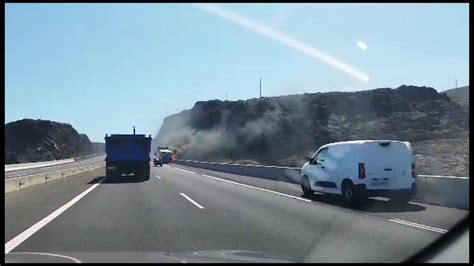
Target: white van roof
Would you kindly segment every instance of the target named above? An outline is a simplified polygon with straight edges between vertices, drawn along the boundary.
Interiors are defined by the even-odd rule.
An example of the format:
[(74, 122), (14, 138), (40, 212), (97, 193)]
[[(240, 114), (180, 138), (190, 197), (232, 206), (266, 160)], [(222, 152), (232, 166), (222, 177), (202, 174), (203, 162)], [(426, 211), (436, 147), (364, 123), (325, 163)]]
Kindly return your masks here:
[(329, 147), (337, 145), (357, 144), (361, 144), (375, 142), (392, 142), (403, 143), (407, 143), (407, 141), (388, 140), (354, 140), (352, 141), (344, 141), (331, 143), (323, 145), (322, 147)]
[(171, 152), (173, 151), (166, 149), (160, 149), (159, 152), (173, 153)]

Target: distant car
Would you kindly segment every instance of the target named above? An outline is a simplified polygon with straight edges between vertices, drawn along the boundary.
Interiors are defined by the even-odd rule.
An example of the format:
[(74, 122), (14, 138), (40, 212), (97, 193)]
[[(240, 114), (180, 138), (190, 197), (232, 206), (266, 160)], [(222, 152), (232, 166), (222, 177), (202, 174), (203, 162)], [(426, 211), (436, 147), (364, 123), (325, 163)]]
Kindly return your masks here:
[(168, 164), (173, 162), (173, 152), (171, 150), (167, 149), (159, 149), (157, 154), (158, 154), (160, 161), (165, 164)]
[(340, 195), (348, 202), (358, 202), (365, 197), (372, 196), (386, 196), (395, 201), (405, 203), (416, 193), (416, 172), (414, 160), (410, 143), (390, 140), (359, 140), (326, 144), (319, 148), (316, 152), (302, 168), (301, 173), (301, 186), (305, 196), (312, 195), (314, 191)]
[(163, 163), (160, 159), (160, 158), (155, 157), (154, 156), (153, 161), (155, 167), (158, 165), (160, 165), (161, 168), (163, 165)]

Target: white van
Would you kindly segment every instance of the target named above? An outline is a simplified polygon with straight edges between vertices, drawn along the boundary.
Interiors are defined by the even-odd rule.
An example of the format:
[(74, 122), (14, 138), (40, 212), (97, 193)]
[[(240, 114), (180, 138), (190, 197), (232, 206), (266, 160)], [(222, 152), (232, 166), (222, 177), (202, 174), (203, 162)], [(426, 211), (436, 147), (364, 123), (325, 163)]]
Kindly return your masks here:
[(347, 202), (354, 202), (368, 196), (386, 196), (396, 201), (407, 202), (416, 192), (416, 171), (410, 142), (387, 140), (359, 140), (333, 143), (321, 146), (312, 157), (307, 159), (310, 161), (304, 164), (301, 171), (301, 185), (305, 196), (312, 195), (314, 191), (342, 195)]

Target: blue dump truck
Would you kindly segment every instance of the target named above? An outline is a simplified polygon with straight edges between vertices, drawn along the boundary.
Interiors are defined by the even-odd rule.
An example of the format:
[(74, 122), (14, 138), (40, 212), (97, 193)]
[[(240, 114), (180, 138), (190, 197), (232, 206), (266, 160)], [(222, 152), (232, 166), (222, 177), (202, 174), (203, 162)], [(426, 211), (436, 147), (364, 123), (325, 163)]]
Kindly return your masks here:
[(106, 164), (106, 177), (116, 177), (122, 174), (130, 174), (132, 173), (139, 178), (149, 179), (150, 171), (151, 134), (147, 137), (142, 134), (135, 134), (135, 129), (133, 134), (113, 134), (109, 136), (106, 134), (105, 138)]

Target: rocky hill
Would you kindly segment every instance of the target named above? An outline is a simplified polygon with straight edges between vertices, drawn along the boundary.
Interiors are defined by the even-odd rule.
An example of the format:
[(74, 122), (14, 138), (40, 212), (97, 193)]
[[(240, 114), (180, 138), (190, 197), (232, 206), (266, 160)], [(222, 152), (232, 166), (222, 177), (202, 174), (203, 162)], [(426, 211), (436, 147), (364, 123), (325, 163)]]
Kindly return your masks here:
[[(227, 161), (293, 166), (301, 166), (304, 162), (304, 157), (312, 153), (320, 146), (329, 142), (363, 139), (391, 139), (411, 141), (416, 153), (420, 153), (417, 159), (419, 173), (437, 174), (468, 175), (468, 141), (469, 123), (467, 110), (451, 100), (449, 96), (437, 92), (434, 88), (403, 85), (395, 89), (385, 88), (354, 92), (311, 93), (240, 101), (224, 101), (216, 100), (197, 102), (192, 109), (166, 117), (153, 145), (167, 146), (178, 151), (178, 157), (200, 160)], [(432, 169), (438, 158), (460, 166), (455, 169)], [(459, 149), (448, 151), (435, 147), (446, 144), (445, 140), (450, 140), (451, 145), (458, 145)], [(458, 150), (465, 153), (457, 154)]]
[(62, 159), (91, 154), (93, 152), (93, 148), (87, 135), (78, 133), (70, 124), (56, 122), (45, 120), (25, 119), (5, 124), (5, 164), (45, 161)]
[(469, 108), (469, 86), (463, 86), (465, 87), (461, 87), (447, 90), (442, 92), (443, 94), (444, 92), (447, 96), (451, 98), (451, 100), (455, 102), (460, 104), (461, 106)]

